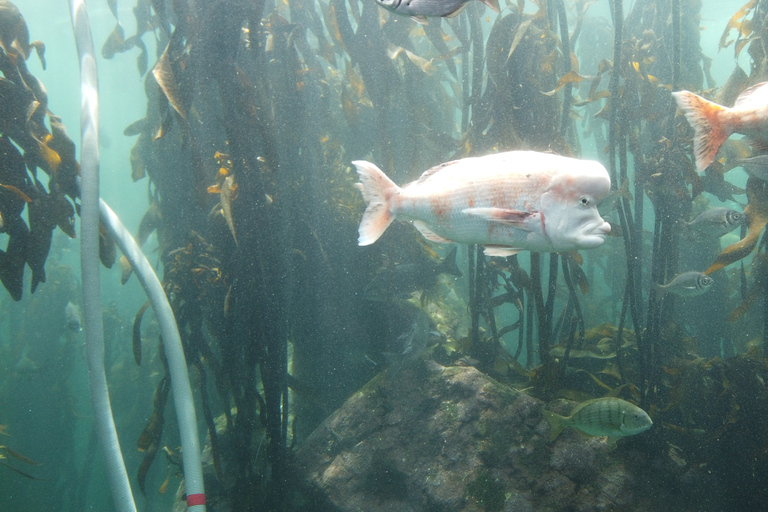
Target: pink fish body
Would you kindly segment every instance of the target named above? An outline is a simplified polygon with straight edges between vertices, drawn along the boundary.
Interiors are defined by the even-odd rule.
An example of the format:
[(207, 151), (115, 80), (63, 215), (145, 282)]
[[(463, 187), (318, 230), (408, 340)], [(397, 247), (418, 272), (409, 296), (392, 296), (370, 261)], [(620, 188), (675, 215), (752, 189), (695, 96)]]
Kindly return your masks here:
[(610, 192), (610, 179), (605, 168), (598, 162), (529, 151), (512, 151), (444, 163), (426, 171), (418, 180), (400, 188), (375, 165), (366, 161), (354, 161), (360, 180), (359, 186), (367, 205), (359, 229), (359, 245), (369, 245), (375, 242), (395, 218), (411, 222), (429, 240), (442, 243), (455, 242), (484, 245), (486, 254), (492, 256), (508, 256), (523, 250), (550, 252), (595, 248), (601, 245), (611, 226), (600, 217), (595, 205)]
[(737, 133), (750, 136), (764, 144), (768, 144), (768, 82), (764, 82), (745, 89), (737, 98), (734, 107), (729, 108), (707, 100), (689, 91), (672, 92), (679, 108), (683, 110), (689, 123), (695, 129), (694, 144), (694, 153), (697, 169), (700, 173), (713, 162), (719, 149), (732, 133)]

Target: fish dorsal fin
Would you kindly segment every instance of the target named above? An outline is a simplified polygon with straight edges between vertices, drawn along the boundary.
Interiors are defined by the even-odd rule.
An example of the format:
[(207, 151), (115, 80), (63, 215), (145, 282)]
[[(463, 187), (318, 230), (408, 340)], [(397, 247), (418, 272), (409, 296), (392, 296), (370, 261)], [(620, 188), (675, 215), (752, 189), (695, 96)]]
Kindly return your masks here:
[(498, 245), (484, 245), (484, 254), (490, 257), (494, 256), (499, 257), (505, 257), (512, 256), (520, 252), (522, 250), (506, 246)]
[(768, 96), (768, 82), (761, 82), (745, 89), (737, 98), (733, 108), (736, 109), (751, 107), (764, 106), (765, 102), (765, 97)]
[(423, 221), (415, 220), (414, 219), (413, 224), (425, 238), (431, 241), (438, 243), (453, 243), (453, 241), (434, 233)]
[(415, 183), (421, 183), (428, 179), (435, 174), (440, 171), (460, 161), (454, 160), (437, 165), (425, 171), (418, 179)]
[(462, 210), (463, 214), (480, 217), (490, 222), (496, 222), (512, 226), (516, 228), (531, 231), (531, 227), (525, 223), (534, 218), (536, 213), (517, 210), (492, 207), (475, 207)]

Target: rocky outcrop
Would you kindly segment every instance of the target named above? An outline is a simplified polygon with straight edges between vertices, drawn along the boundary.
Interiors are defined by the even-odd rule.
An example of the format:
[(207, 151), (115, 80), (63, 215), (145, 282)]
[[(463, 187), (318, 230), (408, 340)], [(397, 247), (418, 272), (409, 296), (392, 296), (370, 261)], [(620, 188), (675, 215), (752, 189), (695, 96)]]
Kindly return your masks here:
[(584, 438), (568, 428), (553, 444), (549, 440), (549, 426), (541, 414), (543, 403), (496, 381), (471, 367), (443, 367), (429, 360), (390, 377), (383, 373), (367, 384), (319, 426), (295, 453), (296, 468), (307, 489), (306, 508), (319, 511), (413, 512), (603, 510), (655, 510), (637, 494), (636, 479), (626, 467), (627, 451), (609, 445), (602, 438)]

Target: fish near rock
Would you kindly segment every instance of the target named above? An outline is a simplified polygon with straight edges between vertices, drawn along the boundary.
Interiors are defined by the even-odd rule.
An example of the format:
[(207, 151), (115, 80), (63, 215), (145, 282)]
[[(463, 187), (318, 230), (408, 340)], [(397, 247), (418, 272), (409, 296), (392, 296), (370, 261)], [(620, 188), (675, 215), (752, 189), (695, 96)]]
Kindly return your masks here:
[(611, 226), (598, 214), (597, 203), (610, 192), (610, 177), (601, 163), (532, 151), (512, 151), (448, 162), (429, 169), (416, 181), (401, 188), (394, 183), (375, 165), (366, 161), (353, 161), (361, 180), (358, 184), (367, 206), (359, 228), (359, 246), (371, 245), (380, 237), (395, 218), (410, 222), (429, 240), (440, 243), (463, 243), (484, 245), (487, 256), (511, 256), (521, 251), (554, 252), (596, 248), (603, 244)]
[(543, 411), (545, 418), (551, 427), (550, 436), (553, 441), (566, 427), (573, 427), (590, 436), (607, 436), (612, 442), (620, 438), (640, 434), (653, 426), (652, 420), (643, 409), (627, 401), (614, 397), (605, 397), (587, 401), (577, 405), (570, 416), (564, 417), (547, 410)]
[(714, 283), (714, 279), (702, 272), (696, 271), (689, 271), (678, 275), (667, 284), (657, 284), (656, 289), (661, 293), (671, 293), (678, 296), (685, 297), (692, 297), (700, 295), (708, 291)]
[(768, 82), (762, 82), (746, 89), (738, 96), (733, 107), (729, 108), (707, 100), (689, 91), (672, 92), (679, 108), (683, 110), (689, 123), (695, 129), (694, 142), (694, 153), (697, 169), (700, 173), (713, 162), (719, 149), (728, 137), (735, 133), (746, 135), (764, 145), (768, 139)]
[[(376, 0), (377, 4), (390, 11), (400, 15), (411, 16), (416, 21), (423, 24), (427, 22), (427, 17), (453, 17), (458, 15), (466, 6), (470, 0)], [(501, 12), (500, 11), (498, 0), (479, 0), (497, 13)]]

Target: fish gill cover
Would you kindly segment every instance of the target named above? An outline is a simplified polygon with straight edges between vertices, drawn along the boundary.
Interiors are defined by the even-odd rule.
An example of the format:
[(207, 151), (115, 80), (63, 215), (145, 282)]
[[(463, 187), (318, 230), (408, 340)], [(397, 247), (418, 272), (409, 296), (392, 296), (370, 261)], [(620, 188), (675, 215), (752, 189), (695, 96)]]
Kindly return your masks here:
[[(640, 405), (654, 419), (652, 430), (621, 442), (641, 447), (646, 458), (663, 461), (660, 479), (682, 490), (679, 506), (754, 507), (766, 502), (762, 482), (768, 470), (746, 454), (764, 451), (765, 369), (763, 342), (768, 317), (763, 307), (768, 261), (763, 232), (768, 221), (768, 192), (753, 164), (748, 180), (741, 165), (765, 153), (764, 134), (752, 127), (740, 128), (750, 139), (732, 137), (717, 148), (711, 165), (697, 173), (693, 130), (670, 93), (686, 89), (727, 108), (766, 79), (765, 0), (750, 0), (728, 20), (719, 48), (752, 62), (748, 75), (738, 64), (727, 82), (711, 75), (709, 54), (719, 49), (700, 44), (699, 3), (637, 1), (625, 14), (622, 2), (612, 1), (609, 10), (590, 1), (507, 2), (499, 13), (472, 1), (454, 18), (431, 17), (425, 26), (381, 8), (373, 0), (203, 1), (110, 1), (116, 27), (102, 43), (102, 57), (134, 69), (145, 85), (146, 110), (123, 133), (135, 139), (124, 171), (147, 192), (149, 206), (136, 235), (142, 245), (155, 233), (163, 281), (179, 324), (189, 364), (196, 368), (198, 395), (210, 439), (213, 477), (222, 483), (216, 499), (238, 511), (301, 509), (303, 502), (291, 473), (291, 454), (329, 414), (385, 367), (394, 340), (414, 341), (414, 319), (429, 314), (429, 329), (420, 321), (418, 353), (445, 365), (472, 365), (505, 384), (515, 384), (541, 400), (564, 398), (581, 402), (609, 395)], [(460, 246), (457, 260), (465, 277), (434, 270), (448, 253), (395, 223), (374, 247), (357, 247), (357, 226), (364, 209), (351, 161), (375, 161), (397, 184), (416, 179), (423, 170), (448, 161), (520, 149), (600, 160), (608, 169), (615, 194), (601, 213), (613, 226), (603, 247), (582, 253), (533, 253), (489, 260), (476, 246)], [(25, 327), (6, 326), (18, 348), (2, 345), (8, 380), (40, 370), (44, 355), (21, 349), (41, 312), (55, 311), (62, 331), (72, 279), (51, 261), (46, 282), (45, 264), (56, 226), (73, 238), (77, 199), (75, 147), (49, 105), (43, 83), (26, 69), (27, 59), (44, 57), (43, 44), (28, 34), (45, 34), (45, 27), (28, 27), (13, 3), (0, 0), (0, 229), (7, 244), (0, 256), (0, 279), (14, 300), (22, 300), (24, 266), (30, 266), (33, 298), (25, 297)], [(149, 412), (133, 434), (142, 459), (133, 468), (150, 500), (166, 489), (179, 459), (164, 416), (169, 380), (161, 359), (145, 353), (159, 341), (141, 309), (132, 328), (133, 348), (126, 357), (158, 373), (143, 380), (156, 391), (136, 398), (129, 383), (138, 370), (115, 364), (114, 392), (132, 395)], [(724, 206), (743, 213), (746, 220), (717, 236), (685, 229), (710, 208)], [(700, 297), (659, 293), (659, 287), (688, 271), (704, 272), (712, 281)], [(405, 276), (397, 291), (367, 301), (366, 289), (389, 272)], [(116, 257), (114, 244), (104, 234), (101, 256), (108, 267)], [(156, 483), (150, 470), (163, 453), (167, 469)], [(504, 497), (496, 487), (485, 509), (498, 509)], [(107, 308), (113, 326), (131, 324)], [(123, 283), (130, 279), (131, 267), (121, 259)], [(69, 328), (65, 346), (70, 347), (78, 333)], [(418, 365), (410, 363), (396, 372), (418, 372)], [(14, 418), (0, 418), (14, 432)], [(487, 495), (473, 486), (470, 498)]]

